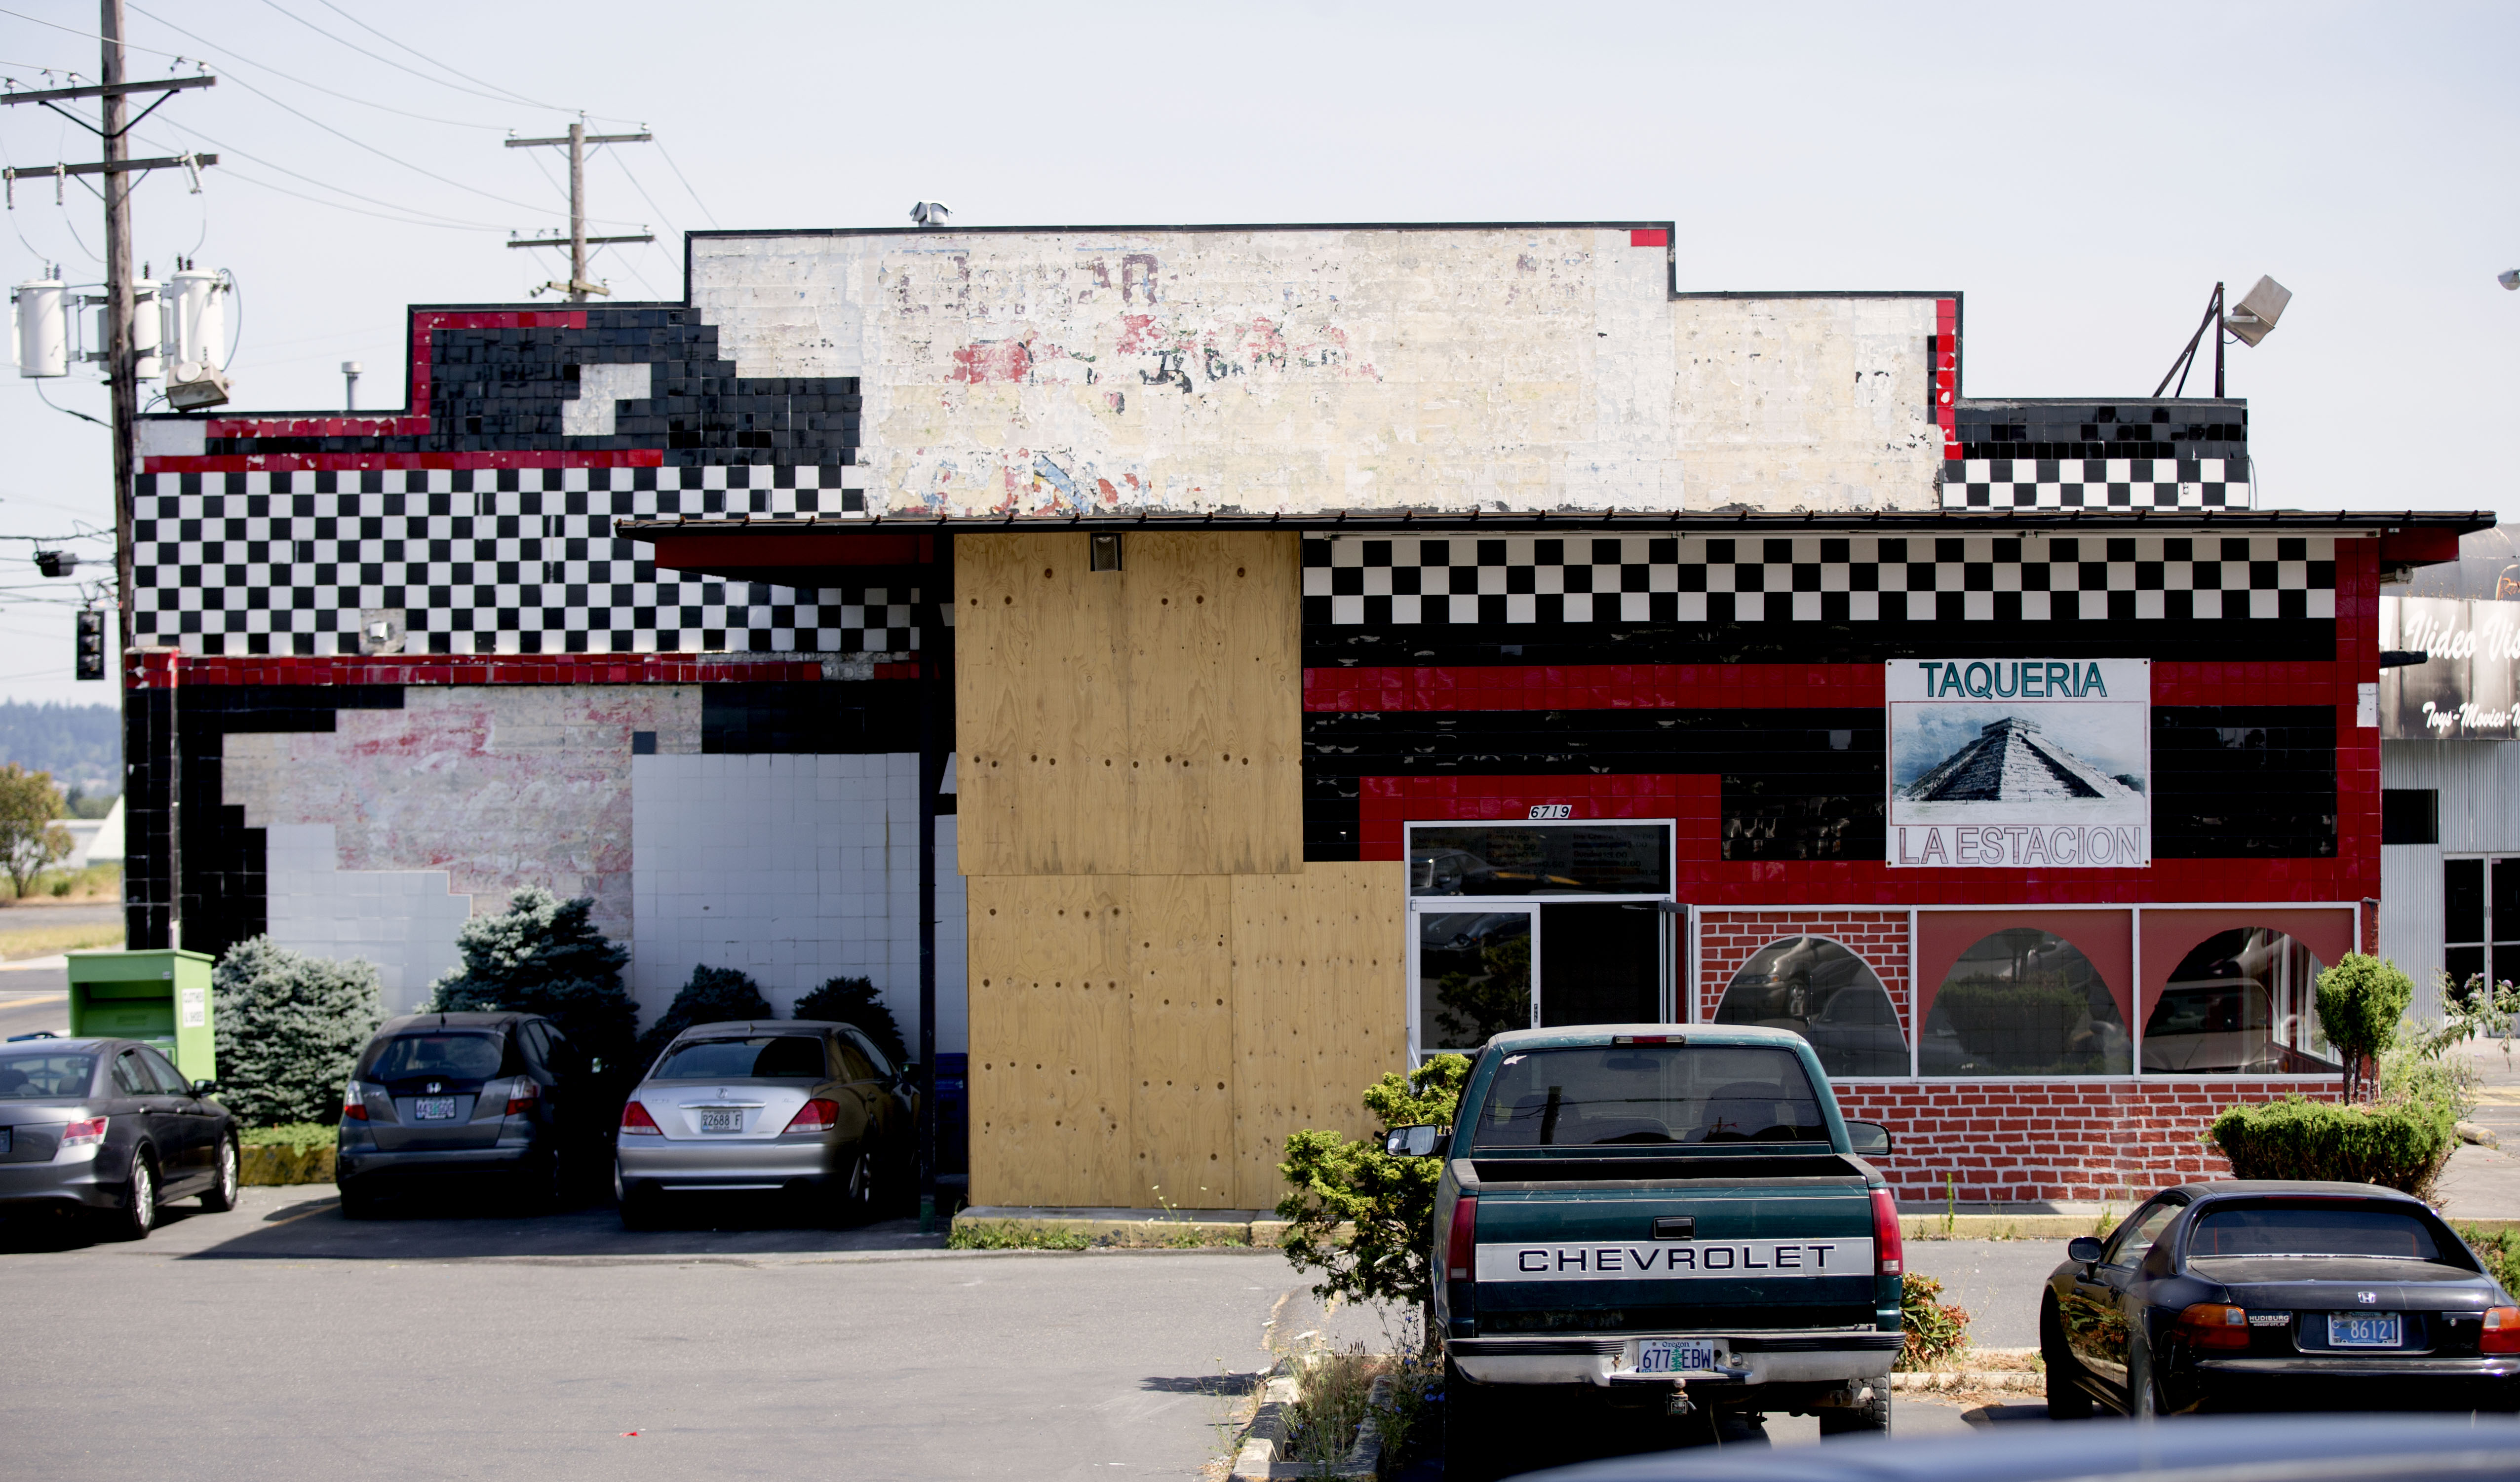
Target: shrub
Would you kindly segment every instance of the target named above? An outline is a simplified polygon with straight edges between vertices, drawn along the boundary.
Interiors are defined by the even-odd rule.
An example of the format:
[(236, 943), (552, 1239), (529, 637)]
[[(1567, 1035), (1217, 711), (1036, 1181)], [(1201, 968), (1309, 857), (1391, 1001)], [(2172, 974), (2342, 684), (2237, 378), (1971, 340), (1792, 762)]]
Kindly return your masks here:
[(2401, 1021), (2412, 998), (2412, 981), (2390, 961), (2350, 952), (2318, 975), (2316, 1004), (2322, 1030), (2329, 1043), (2343, 1055), (2345, 1092), (2349, 1100), (2370, 1093), (2368, 1064), (2396, 1042)]
[(2506, 1295), (2520, 1295), (2520, 1233), (2507, 1229), (2489, 1233), (2483, 1232), (2472, 1225), (2456, 1227), (2456, 1232), (2481, 1260), (2487, 1270), (2502, 1286)]
[(1970, 1315), (1960, 1307), (1941, 1301), (1942, 1282), (1911, 1271), (1902, 1276), (1901, 1300), (1905, 1346), (1896, 1367), (1904, 1370), (1923, 1370), (1950, 1359), (1968, 1346)]
[(768, 1019), (776, 1016), (756, 982), (742, 971), (698, 965), (662, 1015), (640, 1037), (636, 1060), (642, 1076), (676, 1035), (695, 1025), (724, 1020)]
[(467, 921), (457, 938), (464, 965), (435, 982), (427, 1010), (512, 1010), (545, 1014), (599, 1067), (619, 1075), (627, 1071), (637, 1018), (636, 1008), (619, 982), (628, 954), (593, 928), (587, 920), (593, 903), (588, 897), (560, 902), (548, 889), (529, 887), (513, 892), (507, 912)]
[(212, 969), (214, 1038), (222, 1087), (218, 1097), (247, 1124), (337, 1123), (355, 1058), (383, 1016), (378, 972), (368, 962), (323, 960), (274, 945), (266, 935), (236, 943)]
[(2344, 1105), (2310, 1100), (2296, 1096), (2268, 1104), (2231, 1106), (2215, 1119), (2208, 1134), (2241, 1179), (2313, 1180), (2371, 1183), (2425, 1197), (2455, 1144), (2455, 1110), (2446, 1101), (2420, 1098), (2383, 1106)]
[(1089, 1248), (1095, 1242), (1083, 1232), (1023, 1221), (957, 1222), (949, 1232), (947, 1248), (966, 1250), (1080, 1250)]
[[(1435, 1196), (1443, 1160), (1392, 1156), (1384, 1151), (1380, 1135), (1354, 1143), (1334, 1131), (1303, 1130), (1288, 1136), (1281, 1171), (1291, 1187), (1275, 1211), (1291, 1226), (1280, 1244), (1296, 1270), (1324, 1273), (1312, 1291), (1322, 1298), (1404, 1302), (1427, 1309), (1432, 1298), (1430, 1266)], [(1462, 1055), (1433, 1055), (1406, 1077), (1388, 1072), (1363, 1094), (1363, 1102), (1386, 1131), (1399, 1126), (1451, 1123), (1471, 1062)]]
[(273, 1146), (297, 1151), (335, 1147), (337, 1141), (337, 1126), (318, 1123), (300, 1122), (274, 1126), (245, 1129), (239, 1133), (239, 1143), (243, 1147)]
[(868, 977), (833, 977), (796, 1001), (792, 1016), (797, 1019), (834, 1021), (857, 1027), (897, 1069), (911, 1058), (897, 1020)]

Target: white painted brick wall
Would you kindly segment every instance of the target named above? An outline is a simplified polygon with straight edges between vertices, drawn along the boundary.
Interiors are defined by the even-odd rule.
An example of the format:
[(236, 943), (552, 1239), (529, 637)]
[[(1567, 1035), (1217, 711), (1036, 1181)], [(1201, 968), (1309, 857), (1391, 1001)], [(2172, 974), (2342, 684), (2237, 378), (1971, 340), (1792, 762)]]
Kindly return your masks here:
[(283, 825), (266, 827), (267, 930), (277, 944), (323, 958), (366, 960), (378, 966), (385, 1011), (390, 1014), (417, 1010), (436, 978), (460, 964), (456, 936), (471, 915), (472, 897), (451, 893), (447, 871), (345, 871), (338, 868), (335, 827), (328, 825)]

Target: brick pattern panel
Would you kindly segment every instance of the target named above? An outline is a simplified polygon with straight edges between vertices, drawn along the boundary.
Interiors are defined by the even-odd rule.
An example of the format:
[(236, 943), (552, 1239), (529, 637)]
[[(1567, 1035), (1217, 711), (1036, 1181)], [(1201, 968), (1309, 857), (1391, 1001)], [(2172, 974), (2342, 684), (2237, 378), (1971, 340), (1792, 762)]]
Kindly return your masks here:
[(1894, 1082), (1839, 1083), (1835, 1092), (1844, 1116), (1888, 1126), (1896, 1152), (1873, 1161), (1902, 1200), (1942, 1200), (1948, 1190), (1961, 1202), (2047, 1200), (2106, 1201), (2122, 1208), (2163, 1188), (2190, 1180), (2230, 1178), (2229, 1162), (2196, 1139), (2228, 1106), (2297, 1094), (2332, 1100), (2338, 1089), (2334, 1080), (2197, 1080)]
[(1883, 984), (1899, 1013), (1903, 1033), (1910, 1033), (1909, 919), (1906, 912), (1845, 912), (1801, 910), (1734, 911), (1703, 911), (1698, 925), (1697, 1020), (1712, 1021), (1732, 978), (1757, 951), (1782, 938), (1811, 935), (1831, 939), (1862, 958)]

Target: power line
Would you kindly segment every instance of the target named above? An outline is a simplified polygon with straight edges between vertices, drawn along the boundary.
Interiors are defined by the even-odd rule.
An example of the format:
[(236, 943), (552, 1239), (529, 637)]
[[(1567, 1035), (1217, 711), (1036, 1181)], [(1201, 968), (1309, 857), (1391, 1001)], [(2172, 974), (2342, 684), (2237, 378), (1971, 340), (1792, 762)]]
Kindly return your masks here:
[(718, 226), (713, 214), (698, 196), (663, 145), (659, 141), (658, 152), (672, 170), (713, 228)]
[[(412, 225), (438, 226), (453, 229), (496, 231), (504, 229), (493, 223), (472, 222), (371, 197), (322, 181), (217, 140), (186, 124), (169, 123), (171, 127), (224, 151), (284, 173), (308, 184), (395, 211), (407, 213), (405, 217), (385, 217)], [(283, 194), (346, 210), (356, 210), (246, 176), (235, 177)], [(377, 212), (357, 212), (374, 216)], [(161, 144), (155, 147), (172, 148)], [(414, 219), (428, 217), (434, 220)]]
[[(92, 40), (103, 41), (109, 39), (97, 33), (85, 31), (0, 7), (0, 15), (7, 15), (54, 29)], [(141, 51), (156, 55), (169, 57), (179, 63), (189, 59), (180, 55), (144, 47), (126, 41), (115, 43), (130, 51)]]
[(290, 82), (327, 95), (407, 117), (449, 126), (501, 132), (501, 125), (441, 118), (410, 112), (323, 86), (242, 55), (231, 48), (217, 46), (195, 34), (174, 25), (133, 5), (134, 10), (222, 53), (232, 61), (265, 71)]
[(670, 232), (677, 236), (682, 235), (670, 213), (665, 212), (647, 191), (630, 167), (626, 157), (607, 147), (602, 152), (608, 157), (612, 159), (644, 201), (655, 211), (658, 220), (662, 221)]
[[(328, 0), (318, 0), (328, 9), (390, 45), (415, 57), (446, 72), (475, 84), (479, 87), (494, 89), (494, 93), (476, 93), (475, 96), (492, 97), (497, 101), (509, 101), (522, 103), (530, 107), (558, 112), (568, 112), (573, 111), (534, 100), (491, 82), (465, 73), (397, 40)], [(472, 91), (470, 89), (458, 88), (440, 78), (431, 77), (378, 56), (376, 60), (399, 67), (403, 69), (433, 83), (457, 91)], [(361, 50), (363, 55), (376, 56), (338, 37), (332, 37), (354, 50)], [(273, 9), (281, 9), (273, 0), (264, 0), (268, 4), (273, 4)], [(313, 27), (310, 22), (300, 22)]]

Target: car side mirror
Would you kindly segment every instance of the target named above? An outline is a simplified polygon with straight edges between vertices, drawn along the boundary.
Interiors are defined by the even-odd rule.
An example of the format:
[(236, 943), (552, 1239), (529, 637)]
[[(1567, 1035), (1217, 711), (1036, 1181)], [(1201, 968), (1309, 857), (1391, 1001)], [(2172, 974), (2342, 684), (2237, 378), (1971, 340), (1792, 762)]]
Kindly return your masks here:
[(1893, 1150), (1891, 1135), (1886, 1127), (1868, 1122), (1848, 1121), (1844, 1124), (1848, 1135), (1851, 1153), (1863, 1156), (1881, 1156), (1890, 1154)]
[(2095, 1264), (2102, 1259), (2104, 1252), (2103, 1242), (2098, 1237), (2086, 1235), (2072, 1238), (2067, 1246), (2070, 1260), (2086, 1265)]
[(191, 1084), (190, 1095), (197, 1099), (207, 1098), (214, 1095), (219, 1089), (219, 1083), (210, 1079), (197, 1079)]
[(1448, 1141), (1448, 1128), (1431, 1124), (1418, 1124), (1392, 1129), (1385, 1137), (1385, 1150), (1390, 1156), (1424, 1157), (1440, 1154)]

